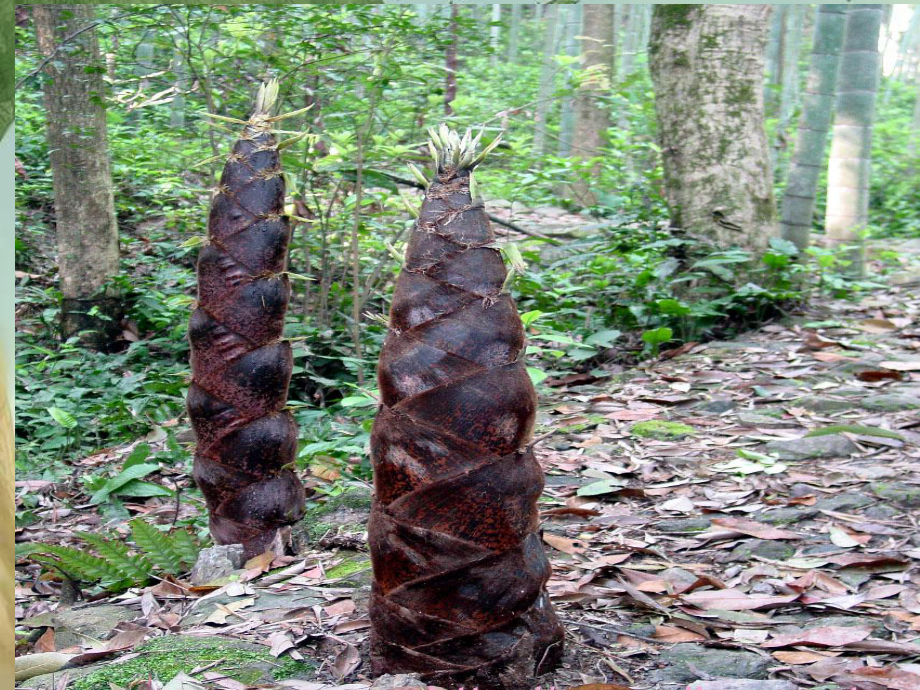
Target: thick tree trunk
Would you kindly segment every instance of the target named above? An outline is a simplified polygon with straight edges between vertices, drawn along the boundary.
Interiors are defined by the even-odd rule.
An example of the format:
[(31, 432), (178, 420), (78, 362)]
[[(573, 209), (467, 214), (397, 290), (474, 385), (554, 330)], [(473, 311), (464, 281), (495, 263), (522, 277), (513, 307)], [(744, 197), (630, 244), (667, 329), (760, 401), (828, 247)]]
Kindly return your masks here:
[[(598, 157), (607, 141), (607, 130), (611, 124), (609, 106), (600, 99), (609, 93), (613, 83), (613, 72), (615, 53), (615, 5), (605, 4), (585, 4), (582, 11), (581, 52), (580, 66), (582, 70), (582, 76), (574, 106), (575, 117), (573, 155), (586, 159)], [(574, 199), (583, 206), (596, 205), (596, 196), (591, 190), (587, 180), (578, 179), (571, 184)], [(599, 163), (591, 171), (596, 173)]]
[(537, 501), (543, 488), (543, 473), (530, 445), (537, 401), (522, 358), (526, 337), (512, 298), (504, 288), (507, 274), (484, 209), (472, 183), (475, 147), (443, 129), (437, 146), (439, 163), (408, 245), (406, 261), (395, 287), (388, 333), (381, 352), (378, 373), (381, 401), (370, 440), (376, 493), (367, 532), (375, 577), (370, 601), (371, 667), (375, 674), (416, 672), (433, 685), (501, 690), (531, 690), (534, 676), (550, 671), (562, 656), (563, 630), (551, 606), (545, 586), (551, 571), (540, 537)]
[(64, 339), (79, 334), (83, 345), (97, 349), (109, 349), (120, 330), (121, 301), (106, 284), (119, 272), (118, 232), (108, 151), (103, 73), (95, 29), (86, 30), (95, 20), (92, 5), (82, 4), (33, 5), (38, 46), (43, 55), (53, 57), (45, 67), (44, 94), (47, 117), (47, 134), (53, 183), (60, 285), (63, 297), (61, 326)]
[(795, 147), (782, 203), (782, 236), (803, 250), (808, 246), (814, 215), (815, 198), (819, 176), (825, 164), (827, 137), (831, 122), (837, 83), (840, 50), (844, 33), (846, 5), (822, 4), (817, 13), (809, 72)]
[(777, 232), (776, 213), (763, 113), (764, 46), (770, 10), (768, 5), (718, 5), (655, 5), (650, 46), (651, 73), (655, 86), (655, 101), (664, 167), (666, 194), (673, 225), (725, 248), (738, 245), (758, 253)]
[(852, 262), (847, 271), (856, 276), (863, 274), (863, 251), (861, 235), (868, 223), (869, 189), (872, 133), (874, 125), (876, 98), (880, 76), (879, 33), (882, 17), (882, 6), (877, 4), (849, 5), (840, 64), (839, 79), (828, 175), (827, 209), (825, 227), (832, 246), (855, 245), (848, 257)]
[(558, 10), (558, 5), (543, 5), (542, 8), (544, 12), (543, 22), (544, 28), (542, 63), (534, 121), (535, 129), (532, 154), (538, 158), (545, 153), (546, 145), (547, 123), (556, 65), (554, 59), (557, 44)]
[(522, 9), (521, 4), (514, 4), (511, 8), (511, 16), (509, 28), (508, 39), (507, 58), (509, 63), (513, 64), (517, 62), (519, 37)]

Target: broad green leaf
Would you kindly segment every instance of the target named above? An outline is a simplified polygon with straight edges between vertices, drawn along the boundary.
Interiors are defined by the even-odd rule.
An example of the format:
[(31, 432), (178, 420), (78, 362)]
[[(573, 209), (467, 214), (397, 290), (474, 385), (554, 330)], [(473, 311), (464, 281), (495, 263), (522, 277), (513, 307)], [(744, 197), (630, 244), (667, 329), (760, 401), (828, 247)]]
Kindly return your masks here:
[(51, 418), (61, 426), (69, 430), (75, 428), (78, 422), (75, 417), (68, 412), (57, 407), (49, 407), (48, 412)]
[(139, 479), (159, 469), (159, 465), (151, 463), (134, 465), (125, 469), (118, 475), (108, 480), (103, 487), (96, 492), (90, 499), (90, 504), (96, 505), (102, 502), (111, 494), (117, 493), (118, 489), (124, 486), (134, 480)]

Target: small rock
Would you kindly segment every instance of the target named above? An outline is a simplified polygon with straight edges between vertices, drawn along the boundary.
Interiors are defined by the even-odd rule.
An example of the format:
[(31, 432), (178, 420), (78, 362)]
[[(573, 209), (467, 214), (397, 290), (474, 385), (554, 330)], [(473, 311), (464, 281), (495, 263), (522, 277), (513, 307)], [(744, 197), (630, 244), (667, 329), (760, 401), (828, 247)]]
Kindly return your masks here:
[(710, 527), (712, 523), (710, 518), (700, 517), (702, 518), (683, 518), (664, 520), (656, 523), (656, 527), (659, 531), (667, 533), (679, 533), (700, 532), (704, 531)]
[(109, 638), (115, 628), (119, 623), (134, 620), (140, 613), (125, 606), (104, 604), (80, 609), (67, 608), (55, 610), (50, 616), (55, 630), (55, 643), (58, 649), (95, 642)]
[(817, 510), (824, 510), (841, 512), (845, 512), (871, 505), (874, 501), (868, 496), (864, 494), (852, 493), (844, 493), (815, 501), (813, 508)]
[(731, 678), (761, 679), (766, 677), (767, 670), (773, 661), (752, 652), (708, 648), (695, 643), (682, 643), (662, 651), (659, 657), (659, 662), (663, 667), (654, 674), (655, 682), (668, 683), (688, 683), (698, 680), (703, 675)]
[(795, 419), (784, 419), (762, 414), (747, 412), (739, 412), (738, 417), (739, 423), (749, 426), (764, 427), (789, 428), (797, 427), (801, 426)]
[(820, 396), (806, 396), (792, 401), (792, 405), (798, 407), (803, 407), (809, 410), (822, 413), (844, 411), (857, 407), (857, 400), (841, 400)]
[(404, 688), (416, 690), (426, 690), (428, 685), (413, 674), (402, 674), (396, 675), (386, 674), (377, 678), (371, 687), (371, 690), (400, 690)]
[(810, 507), (786, 507), (762, 513), (758, 515), (758, 520), (773, 525), (790, 525), (816, 515), (818, 511)]
[(897, 483), (884, 483), (880, 482), (872, 485), (871, 490), (875, 495), (889, 502), (904, 508), (911, 509), (920, 508), (920, 486)]
[(798, 460), (820, 458), (846, 457), (854, 454), (859, 451), (858, 447), (846, 437), (836, 434), (829, 435), (768, 442), (764, 447), (766, 452), (777, 455), (781, 460)]
[(200, 552), (196, 563), (191, 573), (190, 578), (191, 583), (196, 586), (204, 585), (226, 577), (242, 567), (244, 563), (244, 550), (242, 544), (231, 544), (211, 547), (204, 549)]
[(776, 540), (770, 540), (752, 539), (738, 544), (732, 552), (727, 557), (727, 562), (749, 561), (753, 555), (771, 560), (783, 561), (795, 555), (796, 547), (791, 544)]
[(782, 680), (761, 680), (732, 678), (708, 681), (697, 681), (692, 683), (687, 686), (686, 690), (796, 690), (797, 686), (788, 681)]
[(883, 394), (875, 395), (865, 397), (860, 403), (860, 406), (869, 410), (883, 412), (895, 412), (920, 408), (920, 396), (898, 393)]
[(720, 414), (734, 409), (738, 407), (738, 403), (730, 399), (723, 398), (721, 399), (714, 399), (708, 402), (701, 404), (698, 408), (700, 411), (712, 414)]

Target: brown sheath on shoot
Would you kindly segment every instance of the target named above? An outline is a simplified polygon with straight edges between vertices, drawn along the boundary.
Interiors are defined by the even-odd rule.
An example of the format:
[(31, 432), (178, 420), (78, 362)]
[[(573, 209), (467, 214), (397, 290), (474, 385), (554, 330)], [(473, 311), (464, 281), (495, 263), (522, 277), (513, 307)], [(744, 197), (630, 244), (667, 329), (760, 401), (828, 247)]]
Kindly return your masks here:
[(533, 676), (552, 669), (561, 655), (563, 632), (544, 589), (551, 570), (538, 531), (537, 500), (543, 488), (543, 473), (529, 446), (536, 412), (536, 394), (521, 358), (526, 339), (513, 299), (503, 290), (508, 276), (471, 173), (497, 141), (476, 157), (476, 141), (443, 128), (432, 134), (431, 150), (438, 170), (427, 191), (407, 249), (406, 262), (396, 284), (387, 336), (380, 358), (378, 372), (381, 401), (371, 439), (376, 493), (368, 530), (375, 581), (370, 605), (372, 670), (375, 674), (417, 672), (434, 685), (498, 689), (529, 688)]
[(229, 156), (211, 206), (207, 242), (198, 259), (198, 302), (189, 324), (192, 376), (186, 405), (197, 439), (193, 476), (205, 496), (209, 510), (211, 535), (217, 544), (243, 543), (247, 558), (285, 544), (287, 527), (302, 517), (305, 499), (303, 485), (292, 470), (297, 448), (297, 426), (290, 412), (285, 409), (292, 368), (291, 345), (281, 337), (291, 289), (285, 270), (291, 229), (284, 213), (285, 183), (281, 172), (278, 142), (271, 130), (270, 113), (277, 95), (277, 81), (261, 87), (255, 110)]

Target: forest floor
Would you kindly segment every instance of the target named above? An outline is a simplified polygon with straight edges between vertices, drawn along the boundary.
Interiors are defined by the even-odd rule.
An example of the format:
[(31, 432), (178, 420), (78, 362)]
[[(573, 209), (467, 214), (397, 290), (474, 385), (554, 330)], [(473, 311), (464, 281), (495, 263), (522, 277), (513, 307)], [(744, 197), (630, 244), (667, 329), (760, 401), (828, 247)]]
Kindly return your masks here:
[[(691, 345), (605, 379), (575, 374), (559, 381), (542, 400), (539, 421), (537, 455), (545, 468), (544, 539), (555, 569), (548, 587), (568, 633), (562, 668), (540, 679), (541, 688), (673, 688), (779, 690), (800, 687), (920, 690), (920, 275), (891, 281), (891, 287), (851, 300), (819, 300), (797, 315), (729, 341)], [(210, 583), (194, 588), (184, 579), (81, 602), (61, 603), (61, 588), (53, 582), (24, 578), (17, 589), (18, 623), (33, 630), (33, 650), (83, 653), (88, 665), (34, 678), (23, 685), (58, 690), (111, 690), (109, 686), (153, 690), (182, 671), (207, 687), (237, 690), (255, 686), (311, 690), (367, 687), (367, 602), (370, 574), (363, 542), (370, 493), (359, 486), (313, 510), (298, 533), (303, 549), (297, 556), (261, 557), (221, 573), (219, 558)], [(24, 481), (18, 491), (44, 491), (48, 519), (17, 538), (50, 541), (102, 524), (89, 507), (69, 512), (55, 508), (53, 487)], [(147, 513), (169, 520), (175, 505), (154, 498)], [(373, 687), (426, 687), (407, 678)]]

